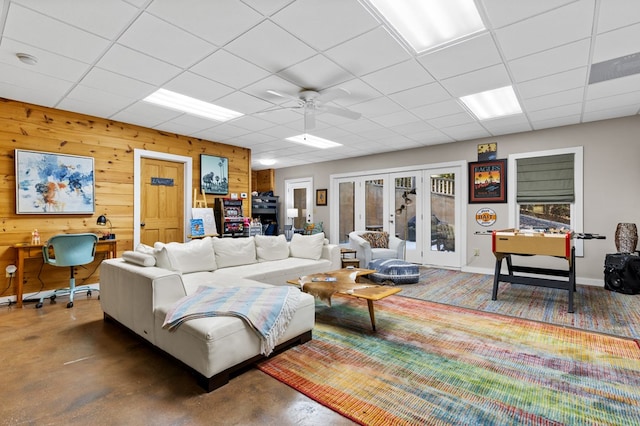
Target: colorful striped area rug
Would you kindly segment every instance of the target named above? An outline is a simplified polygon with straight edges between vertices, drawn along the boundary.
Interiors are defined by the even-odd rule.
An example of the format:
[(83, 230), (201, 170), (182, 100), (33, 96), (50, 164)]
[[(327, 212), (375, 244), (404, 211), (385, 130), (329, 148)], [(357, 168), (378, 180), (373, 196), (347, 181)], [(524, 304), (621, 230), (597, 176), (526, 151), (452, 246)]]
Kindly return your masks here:
[(542, 287), (500, 283), (497, 301), (491, 301), (493, 275), (469, 273), (440, 269), (421, 267), (419, 283), (402, 285), (401, 296), (414, 298), (512, 316), (546, 322), (625, 337), (640, 339), (640, 295), (629, 295), (608, 291), (602, 287), (578, 285), (574, 298), (574, 313), (567, 313), (568, 298), (567, 291)]
[(372, 332), (366, 302), (357, 299), (337, 296), (331, 308), (317, 303), (316, 327), (312, 341), (290, 349), (258, 365), (259, 369), (355, 422), (368, 425), (622, 425), (640, 424), (640, 347), (637, 341), (393, 295), (375, 303), (377, 332)]

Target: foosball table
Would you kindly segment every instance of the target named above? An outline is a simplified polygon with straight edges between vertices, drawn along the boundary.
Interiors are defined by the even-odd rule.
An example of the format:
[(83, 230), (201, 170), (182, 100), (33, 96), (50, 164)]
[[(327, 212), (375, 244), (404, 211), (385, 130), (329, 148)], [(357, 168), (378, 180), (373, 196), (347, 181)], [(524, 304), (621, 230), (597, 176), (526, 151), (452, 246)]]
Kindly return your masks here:
[[(499, 282), (539, 286), (567, 290), (568, 294), (568, 313), (574, 313), (574, 293), (576, 289), (575, 276), (575, 254), (574, 239), (576, 235), (570, 231), (553, 231), (549, 232), (528, 230), (508, 229), (506, 230), (492, 231), (492, 250), (496, 258), (492, 300), (497, 300)], [(541, 255), (565, 258), (568, 262), (568, 268), (564, 270), (512, 265), (512, 255), (519, 255), (526, 256)], [(501, 274), (502, 262), (506, 258), (508, 274)], [(564, 277), (567, 279), (557, 279), (542, 277), (542, 275)], [(516, 273), (525, 273), (531, 275), (516, 275)]]

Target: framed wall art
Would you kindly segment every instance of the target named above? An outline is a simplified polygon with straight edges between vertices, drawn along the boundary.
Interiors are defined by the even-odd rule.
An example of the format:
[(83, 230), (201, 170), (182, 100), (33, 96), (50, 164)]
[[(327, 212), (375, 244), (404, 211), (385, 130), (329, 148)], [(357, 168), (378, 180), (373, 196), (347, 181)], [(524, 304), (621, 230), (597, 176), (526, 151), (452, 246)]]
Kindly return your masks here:
[(326, 206), (327, 204), (327, 189), (319, 189), (317, 190), (316, 191), (316, 205), (319, 206)]
[(94, 188), (95, 188), (94, 163), (93, 157), (86, 157), (15, 149), (16, 196), (16, 214), (91, 214), (95, 212)]
[(505, 203), (507, 195), (507, 160), (503, 159), (480, 162), (469, 162), (469, 203)]
[(201, 189), (205, 194), (226, 195), (229, 191), (229, 181), (228, 158), (203, 154), (202, 154), (200, 156), (200, 169), (201, 167), (200, 182)]

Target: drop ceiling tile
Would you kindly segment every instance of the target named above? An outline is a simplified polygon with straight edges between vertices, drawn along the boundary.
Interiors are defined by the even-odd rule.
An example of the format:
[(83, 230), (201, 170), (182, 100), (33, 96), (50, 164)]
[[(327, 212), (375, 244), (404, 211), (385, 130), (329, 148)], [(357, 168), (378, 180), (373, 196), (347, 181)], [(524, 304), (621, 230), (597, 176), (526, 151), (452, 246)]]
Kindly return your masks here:
[(423, 64), (432, 75), (438, 79), (442, 79), (451, 77), (494, 65), (501, 62), (501, 58), (493, 39), (490, 34), (483, 34), (478, 36), (433, 52), (419, 57), (418, 61)]
[[(252, 63), (272, 72), (278, 72), (314, 55), (315, 53), (311, 48), (273, 23), (268, 21), (261, 23), (225, 46), (225, 49), (234, 54), (241, 57), (250, 58)], [(273, 48), (277, 45), (277, 49)]]
[(635, 91), (614, 96), (610, 96), (587, 101), (584, 109), (585, 113), (593, 112), (608, 109), (622, 108), (629, 107), (640, 108), (640, 91)]
[(109, 88), (110, 92), (138, 100), (147, 96), (156, 90), (155, 86), (106, 70), (95, 67), (88, 72), (80, 82), (80, 84), (97, 89)]
[[(83, 102), (87, 104), (97, 104), (103, 106), (105, 110), (110, 112), (98, 115), (102, 117), (107, 117), (127, 107), (136, 101), (131, 99), (131, 98), (112, 93), (107, 91), (81, 85), (78, 85), (72, 89), (64, 99)], [(65, 101), (62, 101), (59, 106), (64, 109)]]
[[(36, 12), (29, 10), (14, 3), (10, 3), (9, 10), (2, 37), (7, 37), (29, 45), (87, 63), (95, 61), (109, 45), (108, 40), (66, 24)], [(23, 25), (26, 21), (30, 25)]]
[(32, 9), (37, 10), (41, 13), (105, 38), (116, 37), (135, 17), (139, 12), (138, 8), (119, 0), (112, 0), (108, 1), (100, 0), (65, 1), (19, 0), (14, 0), (14, 3), (18, 3)]
[(159, 107), (145, 102), (137, 102), (137, 103), (113, 115), (111, 118), (118, 121), (134, 124), (146, 127), (154, 128), (164, 122), (175, 118), (182, 114), (181, 112)]
[(191, 71), (204, 77), (218, 82), (225, 85), (238, 88), (248, 85), (264, 78), (270, 74), (267, 71), (232, 54), (224, 50), (218, 50), (195, 66), (191, 67)]
[(478, 123), (469, 123), (463, 125), (451, 127), (443, 128), (442, 131), (444, 133), (455, 140), (464, 140), (481, 138), (490, 137), (490, 133), (485, 129), (481, 127)]
[(518, 92), (521, 97), (525, 99), (568, 90), (583, 87), (586, 81), (587, 67), (576, 69), (529, 81), (518, 84)]
[(570, 3), (576, 0), (554, 0), (536, 1), (516, 2), (509, 0), (481, 0), (484, 6), (490, 21), (495, 28), (502, 27), (528, 18), (548, 11)]
[(506, 134), (529, 131), (532, 129), (527, 118), (524, 114), (516, 114), (511, 116), (496, 119), (488, 120), (481, 122), (481, 125), (493, 135)]
[(634, 41), (640, 39), (640, 23), (602, 34), (596, 36), (595, 46), (593, 56), (593, 63), (596, 63), (616, 58), (634, 53), (640, 52), (640, 46)]
[(166, 121), (160, 126), (175, 125), (183, 126), (189, 129), (188, 134), (193, 134), (197, 132), (205, 130), (216, 126), (220, 124), (220, 122), (213, 120), (188, 114), (182, 114), (168, 121)]
[(288, 98), (277, 96), (267, 92), (271, 90), (283, 94), (297, 97), (301, 88), (301, 87), (284, 79), (277, 75), (273, 74), (265, 78), (243, 88), (242, 91), (248, 94), (273, 103), (275, 106), (283, 104), (295, 104)]
[[(0, 41), (0, 61), (9, 65), (23, 68), (29, 71), (33, 71), (53, 77), (69, 81), (74, 81), (78, 79), (89, 69), (89, 65), (80, 61), (75, 60), (44, 50), (33, 47), (20, 42), (15, 41), (5, 37)], [(31, 65), (23, 64), (15, 55), (19, 52), (27, 52), (36, 57), (38, 61), (36, 65)]]
[(376, 117), (374, 121), (380, 124), (385, 127), (393, 127), (403, 125), (403, 124), (414, 123), (419, 120), (416, 116), (404, 110)]
[(217, 46), (222, 46), (234, 39), (256, 25), (264, 19), (262, 15), (240, 1), (232, 0), (218, 0), (212, 1), (190, 0), (175, 1), (171, 0), (155, 0), (148, 6), (147, 11)]
[(511, 85), (511, 81), (504, 65), (499, 64), (493, 66), (454, 77), (448, 79), (442, 80), (442, 84), (445, 89), (455, 97), (459, 97)]
[(255, 116), (246, 115), (234, 120), (233, 121), (233, 125), (253, 132), (258, 132), (273, 126), (273, 123), (267, 121)]
[(577, 124), (581, 122), (581, 115), (578, 114), (573, 116), (559, 117), (546, 120), (534, 121), (532, 123), (534, 130), (539, 130), (547, 128), (559, 127)]
[(532, 98), (524, 99), (521, 102), (522, 107), (527, 111), (536, 111), (569, 104), (581, 102), (584, 96), (585, 90), (581, 87), (573, 89), (565, 91), (553, 93)]
[(360, 79), (355, 78), (338, 85), (333, 88), (342, 88), (347, 90), (351, 95), (335, 99), (334, 102), (344, 107), (350, 108), (357, 104), (377, 98), (381, 96), (381, 93)]
[[(0, 97), (1, 97), (48, 107), (55, 107), (62, 98), (62, 94), (66, 92), (57, 87), (48, 87), (40, 88), (19, 86), (5, 81), (0, 81)], [(0, 71), (2, 68), (0, 65)]]
[(215, 141), (221, 142), (230, 138), (239, 137), (248, 133), (249, 132), (245, 129), (240, 128), (228, 123), (223, 123), (214, 127), (198, 132), (194, 133), (194, 137), (198, 137), (206, 140)]
[[(2, 82), (8, 85), (26, 89), (31, 92), (43, 91), (43, 100), (47, 101), (46, 106), (50, 106), (62, 98), (65, 93), (70, 90), (73, 86), (71, 82), (42, 74), (17, 66), (11, 66), (0, 62), (0, 74), (2, 77)], [(31, 99), (37, 99), (37, 96), (31, 96)], [(8, 97), (12, 99), (23, 100), (19, 98)], [(0, 92), (0, 97), (5, 95)]]
[(361, 76), (394, 64), (407, 60), (411, 57), (394, 38), (384, 28), (378, 28), (353, 39), (349, 40), (325, 52), (326, 55), (338, 64), (356, 76)]
[(278, 73), (279, 76), (291, 82), (301, 88), (317, 90), (322, 90), (337, 85), (353, 78), (351, 75), (331, 61), (322, 55), (316, 55)]
[(496, 37), (507, 59), (514, 59), (585, 38), (590, 38), (592, 29), (593, 21), (594, 0), (580, 0), (573, 3), (500, 29), (496, 30)]
[(269, 108), (271, 104), (260, 99), (242, 92), (237, 91), (216, 100), (216, 104), (223, 107), (246, 114), (251, 114)]
[(599, 7), (599, 14), (597, 24), (597, 32), (601, 33), (636, 23), (640, 21), (640, 2), (624, 0), (609, 0), (600, 2)]
[(211, 80), (191, 72), (184, 72), (162, 86), (163, 88), (202, 100), (210, 102), (214, 101), (219, 98), (227, 95), (233, 92), (233, 89), (230, 87)]
[(587, 86), (587, 99), (594, 99), (640, 90), (640, 74), (637, 74), (606, 81), (601, 82)]
[(414, 134), (421, 134), (425, 132), (432, 131), (434, 128), (425, 122), (420, 120), (421, 121), (414, 121), (391, 127), (391, 130), (400, 134), (408, 137)]
[(135, 51), (124, 46), (116, 44), (104, 55), (97, 65), (100, 67), (128, 77), (159, 86), (177, 75), (181, 72), (180, 68), (174, 66), (167, 63)]
[(406, 108), (410, 109), (425, 105), (431, 104), (446, 100), (451, 98), (451, 96), (438, 82), (425, 85), (389, 95), (389, 98)]
[(273, 16), (272, 20), (309, 45), (322, 51), (334, 46), (345, 40), (351, 39), (380, 25), (368, 11), (357, 0), (326, 1), (308, 0), (297, 0)]
[(582, 112), (582, 103), (576, 103), (574, 104), (566, 105), (550, 108), (544, 110), (534, 111), (527, 114), (532, 122), (537, 122), (546, 120), (551, 119), (555, 117), (563, 117), (576, 115)]
[(434, 81), (433, 77), (418, 63), (412, 59), (372, 73), (362, 77), (362, 80), (374, 87), (383, 94), (389, 94), (424, 85)]
[(364, 115), (369, 118), (373, 118), (403, 110), (400, 106), (391, 100), (385, 97), (380, 97), (375, 99), (352, 105), (352, 109)]
[(182, 68), (193, 64), (214, 51), (216, 47), (191, 34), (152, 15), (145, 13), (140, 16), (118, 40), (119, 44), (126, 46)]
[(590, 48), (590, 40), (586, 39), (562, 46), (519, 58), (509, 62), (508, 65), (516, 82), (521, 82), (585, 66), (589, 62)]
[(584, 114), (582, 122), (586, 122), (604, 120), (633, 115), (637, 115), (639, 111), (637, 106), (626, 106), (624, 107), (595, 111)]
[(84, 100), (74, 99), (70, 97), (65, 97), (62, 101), (57, 104), (56, 108), (61, 110), (75, 112), (80, 114), (84, 114), (96, 117), (108, 118), (122, 109), (114, 105), (88, 100)]
[(429, 120), (440, 117), (450, 115), (461, 113), (466, 113), (466, 111), (456, 99), (451, 99), (415, 108), (411, 111), (420, 118), (425, 120)]
[(429, 124), (436, 128), (442, 129), (447, 128), (454, 126), (465, 125), (471, 123), (475, 123), (475, 119), (467, 112), (462, 112), (455, 114), (442, 116), (428, 120)]

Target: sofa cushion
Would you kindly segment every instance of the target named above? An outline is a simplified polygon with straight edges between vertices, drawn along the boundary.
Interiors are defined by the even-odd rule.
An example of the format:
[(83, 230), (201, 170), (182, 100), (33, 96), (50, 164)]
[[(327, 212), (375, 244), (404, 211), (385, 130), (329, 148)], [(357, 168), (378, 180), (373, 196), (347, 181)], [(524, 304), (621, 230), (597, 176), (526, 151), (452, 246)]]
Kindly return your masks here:
[(156, 258), (157, 266), (168, 269), (185, 273), (204, 271), (211, 271), (217, 269), (216, 259), (210, 236), (185, 243), (176, 243), (178, 242), (165, 243), (157, 242), (153, 245), (156, 252)]
[(318, 233), (320, 234), (308, 235), (294, 234), (291, 240), (289, 247), (291, 256), (294, 257), (317, 260), (321, 258), (323, 245), (325, 240), (324, 233)]
[(361, 237), (370, 243), (371, 248), (389, 248), (389, 234), (386, 232), (368, 232), (362, 234)]
[(213, 238), (213, 247), (214, 249), (216, 262), (219, 268), (224, 268), (234, 266), (257, 263), (256, 253), (255, 238), (254, 236), (246, 238)]
[(253, 238), (255, 238), (256, 253), (258, 262), (262, 262), (285, 259), (289, 257), (289, 247), (284, 235), (273, 236), (257, 235)]
[(156, 259), (154, 255), (136, 251), (126, 251), (122, 253), (122, 257), (125, 261), (141, 266), (150, 267), (156, 265)]

